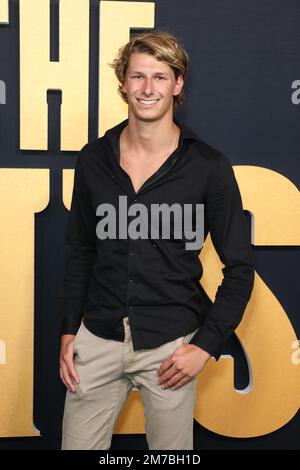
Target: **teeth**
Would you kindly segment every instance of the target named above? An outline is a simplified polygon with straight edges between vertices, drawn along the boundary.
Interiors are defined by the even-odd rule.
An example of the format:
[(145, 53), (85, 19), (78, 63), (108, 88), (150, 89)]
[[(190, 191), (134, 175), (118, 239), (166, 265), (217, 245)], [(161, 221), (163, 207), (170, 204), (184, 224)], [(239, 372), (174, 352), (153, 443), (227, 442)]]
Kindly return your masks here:
[(145, 100), (139, 99), (140, 102), (144, 104), (153, 104), (157, 102), (159, 100), (150, 100), (152, 101), (148, 100)]

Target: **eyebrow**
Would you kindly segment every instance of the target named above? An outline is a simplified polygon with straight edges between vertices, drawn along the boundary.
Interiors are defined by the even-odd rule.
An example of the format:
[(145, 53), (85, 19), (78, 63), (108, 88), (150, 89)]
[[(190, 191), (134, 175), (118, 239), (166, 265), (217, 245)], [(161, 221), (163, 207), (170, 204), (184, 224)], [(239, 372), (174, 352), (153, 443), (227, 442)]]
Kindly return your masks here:
[[(164, 72), (155, 72), (154, 75), (168, 75)], [(143, 75), (143, 73), (139, 71), (135, 70), (129, 73), (135, 73)]]

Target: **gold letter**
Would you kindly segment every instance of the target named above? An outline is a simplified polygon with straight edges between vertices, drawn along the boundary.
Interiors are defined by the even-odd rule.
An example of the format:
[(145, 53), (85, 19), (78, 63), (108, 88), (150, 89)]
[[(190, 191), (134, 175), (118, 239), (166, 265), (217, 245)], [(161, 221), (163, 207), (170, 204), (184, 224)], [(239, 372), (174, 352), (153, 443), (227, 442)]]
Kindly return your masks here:
[(0, 173), (0, 218), (1, 222), (0, 241), (1, 252), (0, 275), (0, 284), (1, 340), (5, 345), (4, 349), (5, 363), (0, 365), (1, 372), (0, 379), (1, 398), (0, 403), (0, 437), (27, 436), (36, 436), (37, 432), (33, 425), (33, 344), (34, 322), (34, 214), (41, 211), (47, 206), (49, 199), (49, 169), (21, 169), (1, 168)]
[(20, 149), (47, 150), (47, 89), (62, 89), (61, 122), (61, 150), (77, 151), (88, 141), (88, 90), (89, 26), (89, 2), (85, 0), (60, 0), (60, 62), (49, 61), (50, 48), (50, 19), (49, 15), (50, 7), (50, 0), (20, 0)]

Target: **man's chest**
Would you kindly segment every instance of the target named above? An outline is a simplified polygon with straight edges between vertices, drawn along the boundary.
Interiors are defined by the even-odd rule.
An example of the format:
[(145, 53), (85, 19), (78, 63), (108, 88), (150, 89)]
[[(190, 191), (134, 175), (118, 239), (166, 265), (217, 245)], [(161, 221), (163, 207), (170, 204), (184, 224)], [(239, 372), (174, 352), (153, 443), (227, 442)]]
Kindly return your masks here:
[(189, 148), (186, 152), (170, 155), (162, 155), (157, 158), (147, 161), (128, 158), (122, 152), (118, 160), (113, 154), (106, 154), (99, 160), (98, 154), (87, 162), (85, 176), (92, 203), (95, 208), (101, 203), (118, 204), (119, 196), (127, 196), (129, 203), (135, 201), (146, 204), (166, 204), (170, 205), (175, 203), (184, 204), (204, 202), (209, 179), (209, 167)]
[(144, 183), (160, 169), (168, 157), (168, 155), (164, 155), (153, 157), (140, 157), (123, 153), (120, 156), (120, 165), (123, 170), (127, 173), (131, 180), (134, 189), (137, 194)]

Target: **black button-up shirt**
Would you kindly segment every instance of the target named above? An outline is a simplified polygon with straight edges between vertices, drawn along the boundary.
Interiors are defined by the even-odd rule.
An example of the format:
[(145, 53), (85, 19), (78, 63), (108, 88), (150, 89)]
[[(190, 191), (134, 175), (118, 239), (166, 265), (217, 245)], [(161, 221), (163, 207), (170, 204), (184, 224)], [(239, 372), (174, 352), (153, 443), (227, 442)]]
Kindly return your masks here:
[[(136, 194), (130, 177), (119, 164), (120, 154), (119, 139), (121, 131), (128, 123), (127, 119), (110, 129), (101, 137), (85, 145), (79, 153), (75, 170), (72, 200), (67, 227), (65, 250), (65, 273), (61, 296), (62, 334), (76, 334), (82, 318), (86, 327), (95, 335), (119, 341), (124, 341), (123, 316), (129, 316), (134, 350), (154, 348), (198, 329), (190, 343), (195, 344), (207, 351), (218, 360), (224, 345), (240, 322), (253, 288), (254, 274), (252, 252), (239, 190), (230, 162), (223, 154), (202, 141), (186, 126), (174, 118), (174, 122), (180, 127), (179, 146), (152, 176), (148, 178)], [(210, 231), (213, 243), (224, 266), (222, 279), (213, 304), (199, 282), (202, 275), (202, 268), (199, 256), (201, 249), (185, 250), (185, 239), (158, 237), (139, 238), (121, 237), (116, 230), (116, 237), (100, 238), (95, 228), (101, 219), (96, 213), (98, 205), (107, 203), (118, 209), (120, 196), (126, 196), (128, 208), (133, 204), (140, 203), (149, 208), (153, 204), (178, 204), (204, 205), (204, 240)], [(133, 218), (124, 213), (117, 216), (126, 217), (128, 224)]]

